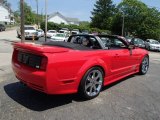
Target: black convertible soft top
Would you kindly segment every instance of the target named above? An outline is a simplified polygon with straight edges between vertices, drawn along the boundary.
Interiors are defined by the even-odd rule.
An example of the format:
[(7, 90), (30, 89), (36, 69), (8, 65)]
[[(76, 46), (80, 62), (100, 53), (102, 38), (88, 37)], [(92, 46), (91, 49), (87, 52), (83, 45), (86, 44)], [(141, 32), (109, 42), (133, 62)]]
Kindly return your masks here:
[(43, 45), (53, 46), (62, 47), (68, 48), (76, 50), (94, 50), (92, 48), (86, 47), (82, 45), (68, 42), (58, 41), (51, 41), (43, 43)]

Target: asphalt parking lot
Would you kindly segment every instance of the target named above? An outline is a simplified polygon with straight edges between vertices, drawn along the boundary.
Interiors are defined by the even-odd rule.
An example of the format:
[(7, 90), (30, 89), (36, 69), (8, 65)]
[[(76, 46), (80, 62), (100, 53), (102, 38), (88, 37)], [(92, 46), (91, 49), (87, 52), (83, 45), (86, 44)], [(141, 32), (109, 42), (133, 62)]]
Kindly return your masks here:
[(51, 96), (40, 93), (21, 85), (11, 72), (7, 75), (2, 78), (0, 78), (4, 80), (0, 84), (0, 119), (2, 120), (6, 119), (11, 120), (9, 119), (16, 120), (32, 120), (37, 119), (42, 120), (46, 119), (47, 120), (55, 120), (53, 119), (62, 120), (105, 120), (134, 120), (132, 119), (141, 120), (160, 120), (160, 82), (159, 75), (160, 67), (158, 63), (151, 62), (149, 71), (147, 75), (143, 76), (137, 75), (133, 75), (122, 80), (116, 83), (111, 85), (104, 88), (100, 95), (96, 98), (92, 100), (87, 101), (83, 101), (78, 95), (67, 95)]
[[(7, 72), (0, 77), (0, 120), (36, 120), (34, 119), (41, 120), (160, 120), (160, 79), (159, 75), (160, 67), (160, 52), (150, 52), (150, 67), (148, 72), (146, 75), (142, 76), (136, 74), (128, 77), (117, 82), (111, 85), (104, 87), (102, 91), (98, 97), (91, 100), (85, 101), (75, 94), (71, 95), (47, 95), (33, 90), (20, 84), (18, 80), (13, 75), (12, 71)], [(1, 55), (7, 54), (5, 59), (4, 55), (3, 62), (6, 59), (10, 59), (10, 57), (12, 50), (10, 49), (6, 50), (9, 46), (10, 43), (0, 43), (0, 45), (6, 46), (6, 48), (1, 48), (0, 51)], [(6, 62), (7, 67), (11, 68), (10, 63)]]

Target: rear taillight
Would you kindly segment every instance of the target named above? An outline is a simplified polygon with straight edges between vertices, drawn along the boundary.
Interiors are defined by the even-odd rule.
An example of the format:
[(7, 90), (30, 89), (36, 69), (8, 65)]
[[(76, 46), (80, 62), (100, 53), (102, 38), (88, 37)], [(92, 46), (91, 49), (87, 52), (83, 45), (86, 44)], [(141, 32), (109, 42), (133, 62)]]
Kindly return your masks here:
[(48, 61), (46, 57), (43, 57), (41, 63), (40, 69), (42, 70), (46, 70), (47, 64)]
[(15, 62), (17, 61), (18, 50), (14, 49), (12, 56), (12, 61)]

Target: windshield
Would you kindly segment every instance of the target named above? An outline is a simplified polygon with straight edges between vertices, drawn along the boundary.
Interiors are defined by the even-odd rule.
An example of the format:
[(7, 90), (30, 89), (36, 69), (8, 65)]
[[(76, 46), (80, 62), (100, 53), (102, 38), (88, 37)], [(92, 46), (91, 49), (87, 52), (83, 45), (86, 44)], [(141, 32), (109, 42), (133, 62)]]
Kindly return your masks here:
[(56, 33), (56, 31), (47, 31), (50, 33)]
[(55, 37), (65, 37), (65, 35), (63, 34), (56, 34)]
[(63, 28), (60, 30), (64, 30), (68, 31), (68, 28)]
[(157, 41), (151, 41), (151, 44), (159, 44), (159, 42)]
[(144, 44), (144, 41), (140, 39), (135, 39), (134, 42), (134, 44)]
[(59, 33), (64, 33), (64, 31), (59, 31)]
[(26, 27), (23, 29), (28, 30), (35, 30), (34, 27)]
[(74, 29), (71, 31), (80, 31), (78, 29)]

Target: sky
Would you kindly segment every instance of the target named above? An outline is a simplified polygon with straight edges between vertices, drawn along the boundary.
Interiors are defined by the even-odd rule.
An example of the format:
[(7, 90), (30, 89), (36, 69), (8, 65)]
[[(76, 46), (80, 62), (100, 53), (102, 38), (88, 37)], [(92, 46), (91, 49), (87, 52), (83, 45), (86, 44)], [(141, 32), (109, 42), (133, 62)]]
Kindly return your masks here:
[[(59, 12), (63, 15), (67, 17), (70, 17), (77, 18), (81, 21), (90, 21), (91, 13), (92, 9), (93, 10), (96, 0), (48, 0), (48, 8), (47, 13), (50, 14), (54, 13), (55, 12)], [(149, 6), (152, 7), (156, 7), (160, 10), (159, 4), (160, 6), (160, 0), (140, 0)], [(38, 0), (39, 2), (39, 13), (43, 13), (44, 15), (45, 7), (45, 0)], [(11, 3), (12, 9), (14, 11), (18, 9), (18, 2), (21, 0), (8, 0), (9, 3)], [(36, 11), (36, 0), (23, 0), (26, 2), (31, 6), (33, 11)], [(117, 4), (121, 2), (123, 0), (113, 0), (113, 3), (117, 5)]]

